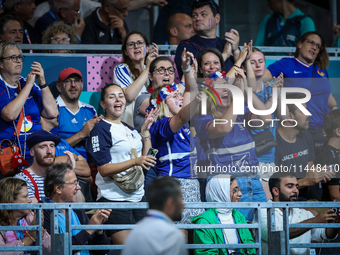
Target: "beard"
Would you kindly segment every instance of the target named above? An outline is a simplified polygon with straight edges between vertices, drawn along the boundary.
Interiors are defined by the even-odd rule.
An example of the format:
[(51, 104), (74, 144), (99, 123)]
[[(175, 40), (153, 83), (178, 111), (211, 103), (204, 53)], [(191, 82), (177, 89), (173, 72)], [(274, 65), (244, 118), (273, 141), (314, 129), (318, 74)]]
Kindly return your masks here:
[(298, 196), (295, 192), (294, 195), (290, 196), (291, 197), (286, 196), (282, 193), (280, 191), (279, 196), (279, 201), (282, 202), (289, 202), (296, 201), (298, 197)]
[[(42, 157), (37, 155), (35, 158), (35, 160), (39, 166), (48, 167), (54, 164), (55, 160), (55, 155), (53, 154), (48, 154), (44, 157)], [(46, 159), (44, 158), (51, 158), (49, 157), (53, 157), (53, 160), (48, 162), (44, 160)]]

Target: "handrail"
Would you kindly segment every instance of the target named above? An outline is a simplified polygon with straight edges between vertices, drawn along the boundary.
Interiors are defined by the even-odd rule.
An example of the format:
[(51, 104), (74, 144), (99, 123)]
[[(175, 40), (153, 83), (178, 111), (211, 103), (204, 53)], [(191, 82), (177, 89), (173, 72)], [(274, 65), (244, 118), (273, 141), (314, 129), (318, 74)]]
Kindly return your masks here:
[[(285, 237), (289, 239), (289, 228), (340, 228), (340, 223), (319, 223), (289, 224), (287, 220), (288, 218), (288, 212), (290, 208), (329, 208), (340, 207), (340, 202), (269, 202), (265, 203), (247, 202), (242, 202), (238, 203), (186, 203), (184, 208), (255, 208), (255, 223), (249, 224), (175, 224), (176, 227), (182, 229), (199, 229), (204, 228), (211, 229), (232, 228), (236, 229), (241, 228), (256, 229), (255, 235), (256, 243), (252, 244), (188, 244), (186, 248), (191, 249), (228, 248), (230, 249), (247, 248), (255, 248), (261, 253), (261, 220), (261, 209), (267, 209), (267, 216), (270, 217), (271, 211), (277, 208), (283, 208)], [(42, 254), (41, 231), (41, 226), (40, 226), (42, 210), (47, 209), (52, 210), (56, 216), (59, 209), (66, 209), (66, 222), (69, 224), (67, 228), (69, 233), (74, 229), (133, 229), (135, 225), (128, 224), (122, 225), (82, 225), (72, 226), (70, 219), (70, 209), (100, 209), (104, 208), (119, 209), (125, 208), (136, 209), (144, 209), (148, 208), (148, 203), (53, 203), (39, 203), (37, 204), (0, 204), (0, 210), (7, 210), (30, 209), (38, 211), (37, 225), (21, 227), (15, 226), (0, 226), (0, 231), (20, 229), (25, 230), (37, 230), (39, 235), (40, 243), (35, 246), (27, 247), (0, 247), (0, 251), (17, 251), (22, 250), (33, 251), (37, 251)], [(58, 241), (63, 240), (67, 242), (62, 245), (54, 248), (59, 252), (57, 254), (72, 254), (72, 250), (95, 250), (122, 249), (124, 245), (71, 245), (72, 236), (67, 233), (63, 234), (53, 232), (51, 234), (52, 240), (57, 237)], [(316, 244), (308, 243), (291, 244), (287, 241), (285, 247), (288, 255), (290, 248), (338, 247), (339, 243), (320, 243)], [(276, 222), (272, 222), (270, 227), (268, 224), (268, 233), (271, 234), (278, 231), (274, 231)], [(54, 222), (50, 230), (58, 231), (58, 222)], [(61, 247), (65, 249), (60, 251)]]
[[(97, 44), (67, 44), (69, 45), (61, 44), (19, 44), (19, 47), (24, 50), (64, 50), (87, 51), (97, 51), (95, 52), (102, 51), (114, 51), (118, 54), (122, 53), (121, 52), (121, 45), (115, 44), (117, 45), (109, 44), (100, 44), (100, 46)], [(262, 51), (266, 53), (295, 53), (295, 47), (276, 47), (260, 46), (256, 48), (258, 48)], [(170, 56), (177, 49), (177, 45), (158, 45), (159, 51), (162, 52), (167, 52)], [(340, 48), (326, 47), (328, 54), (338, 56), (340, 53)], [(240, 46), (241, 49), (244, 46)]]

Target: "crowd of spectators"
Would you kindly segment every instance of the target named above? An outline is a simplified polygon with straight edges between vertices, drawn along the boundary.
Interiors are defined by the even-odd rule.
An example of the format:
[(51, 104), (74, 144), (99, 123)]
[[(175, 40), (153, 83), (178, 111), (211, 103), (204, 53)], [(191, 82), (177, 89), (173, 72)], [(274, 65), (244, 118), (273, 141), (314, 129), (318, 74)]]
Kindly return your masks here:
[[(191, 17), (184, 13), (169, 14), (164, 28), (168, 37), (167, 44), (177, 45), (174, 62), (168, 56), (159, 56), (157, 43), (150, 43), (144, 34), (135, 30), (130, 31), (124, 19), (130, 11), (150, 5), (167, 6), (166, 0), (102, 0), (100, 4), (87, 0), (52, 0), (40, 8), (50, 8), (31, 24), (36, 8), (33, 0), (4, 0), (3, 6), (4, 13), (0, 15), (0, 140), (8, 139), (17, 146), (26, 166), (15, 169), (17, 174), (12, 178), (1, 168), (0, 203), (45, 203), (102, 202), (104, 208), (106, 202), (149, 202), (150, 209), (99, 209), (89, 218), (84, 210), (71, 210), (71, 225), (138, 224), (134, 230), (72, 230), (73, 245), (92, 244), (126, 244), (124, 254), (137, 254), (136, 248), (143, 247), (144, 254), (186, 254), (185, 240), (198, 244), (225, 244), (254, 243), (254, 234), (248, 229), (202, 229), (178, 231), (172, 224), (240, 224), (251, 223), (254, 219), (254, 208), (236, 209), (231, 208), (183, 209), (183, 202), (278, 202), (315, 200), (322, 201), (340, 200), (339, 186), (340, 144), (340, 111), (333, 96), (328, 74), (329, 59), (323, 36), (316, 31), (312, 19), (304, 14), (289, 0), (276, 1), (269, 0), (268, 4), (274, 13), (265, 17), (261, 24), (255, 46), (296, 46), (294, 57), (283, 57), (266, 68), (264, 52), (253, 46), (253, 40), (240, 46), (240, 34), (233, 28), (220, 38), (216, 35), (221, 16), (218, 4), (211, 0), (191, 1)], [(112, 69), (114, 79), (101, 90), (100, 103), (105, 115), (98, 115), (95, 107), (79, 100), (83, 89), (83, 74), (70, 64), (58, 74), (55, 89), (58, 95), (52, 94), (40, 63), (34, 61), (26, 78), (21, 75), (25, 57), (18, 43), (40, 43), (49, 44), (121, 44), (122, 61)], [(340, 212), (329, 210), (319, 212), (295, 207), (289, 214), (289, 223), (313, 223), (340, 222)], [(289, 238), (291, 243), (336, 240), (339, 228), (290, 229)], [(8, 246), (30, 246), (36, 242), (36, 231), (0, 231), (0, 244)], [(0, 225), (25, 226), (35, 224), (35, 213), (28, 210), (14, 210), (0, 215)], [(194, 254), (256, 254), (256, 249), (195, 249)], [(44, 254), (50, 254), (50, 211), (44, 211), (42, 235)], [(263, 244), (268, 244), (266, 212), (260, 220)], [(66, 231), (65, 210), (60, 210), (58, 216), (60, 234)], [(277, 230), (282, 230), (282, 209), (276, 209)], [(81, 251), (81, 254), (104, 254), (108, 251)], [(293, 249), (293, 254), (305, 254), (307, 249)], [(339, 42), (339, 25), (335, 24), (333, 30)], [(46, 53), (74, 53), (67, 50), (53, 50)], [(275, 173), (277, 169), (291, 169), (286, 173)], [(175, 83), (176, 71), (181, 82)], [(152, 228), (150, 237), (145, 226)], [(163, 238), (170, 238), (165, 245)], [(82, 9), (89, 15), (83, 16)]]

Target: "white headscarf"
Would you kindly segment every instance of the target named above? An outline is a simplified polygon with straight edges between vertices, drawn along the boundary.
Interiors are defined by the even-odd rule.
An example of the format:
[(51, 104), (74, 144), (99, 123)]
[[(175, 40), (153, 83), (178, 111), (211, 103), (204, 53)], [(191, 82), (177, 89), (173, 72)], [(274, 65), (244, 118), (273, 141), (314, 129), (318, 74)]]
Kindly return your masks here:
[[(206, 190), (206, 196), (207, 202), (231, 202), (230, 197), (230, 175), (222, 174), (220, 174), (215, 176), (207, 183)], [(217, 209), (218, 213), (225, 214), (229, 214), (233, 213), (231, 208), (225, 209), (219, 208), (221, 209)]]
[[(230, 175), (220, 174), (215, 176), (207, 183), (206, 190), (206, 196), (207, 202), (231, 202), (230, 197), (230, 185), (231, 187), (230, 179)], [(234, 220), (232, 216), (232, 208), (220, 208), (216, 209), (219, 215), (217, 215), (219, 219), (221, 224), (235, 224)], [(238, 235), (236, 229), (222, 229), (224, 237), (225, 242), (231, 244), (238, 244)], [(229, 253), (236, 251), (232, 249), (228, 249)]]

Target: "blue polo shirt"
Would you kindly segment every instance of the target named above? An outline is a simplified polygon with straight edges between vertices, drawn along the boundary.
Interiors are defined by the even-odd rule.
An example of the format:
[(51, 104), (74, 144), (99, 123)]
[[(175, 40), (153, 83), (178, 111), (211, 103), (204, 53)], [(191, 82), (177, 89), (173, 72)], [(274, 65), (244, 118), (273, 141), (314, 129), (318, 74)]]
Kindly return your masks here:
[[(328, 101), (331, 91), (331, 85), (328, 78), (329, 78), (327, 71), (319, 68), (315, 63), (314, 82), (311, 91), (311, 100), (306, 103), (308, 111), (313, 115), (309, 118), (310, 123), (309, 127), (312, 129), (316, 129), (323, 126), (324, 117), (329, 111), (328, 105)], [(273, 76), (278, 77), (282, 71), (284, 78), (284, 83), (285, 87), (298, 87), (302, 88), (309, 89), (312, 81), (313, 69), (313, 65), (310, 66), (303, 62), (295, 58), (282, 58), (282, 59), (274, 63), (267, 68)]]
[[(58, 119), (59, 125), (58, 130), (59, 138), (66, 139), (77, 133), (82, 129), (86, 122), (92, 118), (93, 116), (97, 114), (95, 108), (88, 104), (79, 101), (79, 110), (75, 113), (69, 110), (60, 95), (56, 100), (58, 106), (59, 114)], [(85, 138), (73, 147), (75, 150), (87, 160), (87, 154), (86, 150), (84, 146), (87, 138)]]

